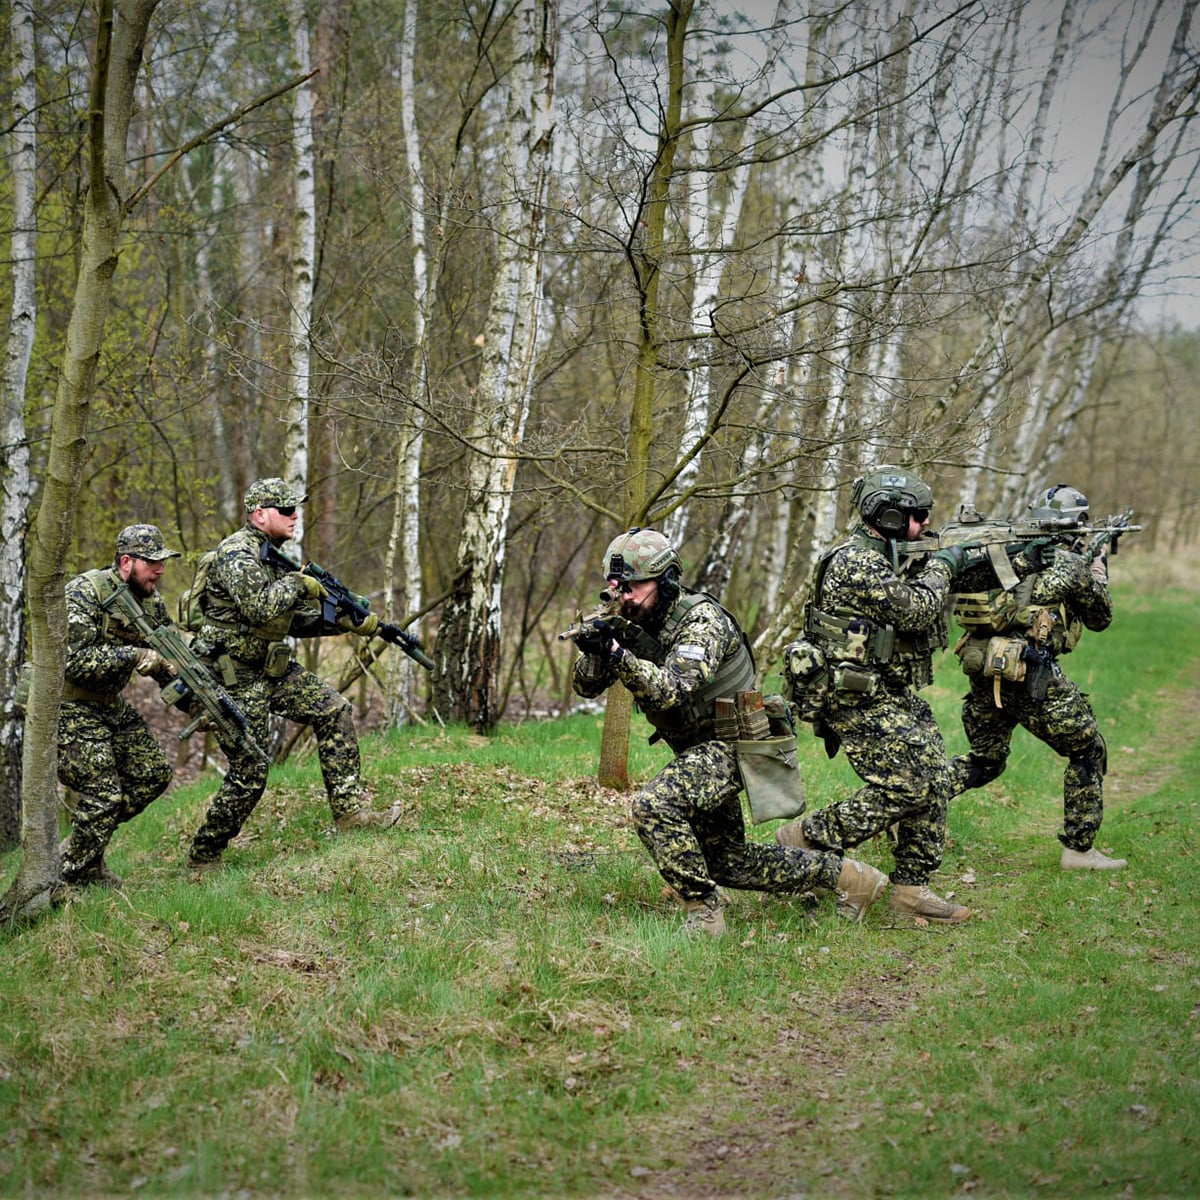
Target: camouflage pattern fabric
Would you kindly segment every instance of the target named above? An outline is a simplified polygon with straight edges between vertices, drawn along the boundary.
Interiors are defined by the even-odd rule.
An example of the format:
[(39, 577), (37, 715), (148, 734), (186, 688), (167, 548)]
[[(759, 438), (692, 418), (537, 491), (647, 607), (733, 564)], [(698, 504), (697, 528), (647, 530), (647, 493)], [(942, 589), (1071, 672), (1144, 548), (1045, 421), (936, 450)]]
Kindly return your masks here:
[[(1005, 771), (1013, 731), (1020, 726), (1068, 760), (1064, 772), (1064, 828), (1058, 839), (1071, 850), (1088, 851), (1093, 845), (1103, 820), (1103, 778), (1106, 771), (1106, 747), (1087, 696), (1064, 674), (1058, 659), (1045, 700), (1037, 701), (1029, 696), (1023, 681), (1001, 680), (1001, 708), (995, 705), (993, 678), (973, 677), (962, 707), (963, 724), (971, 753), (954, 758), (954, 794), (989, 783)], [(1064, 611), (1067, 623), (1079, 620), (1089, 630), (1102, 631), (1112, 620), (1112, 601), (1106, 584), (1095, 576), (1084, 558), (1060, 548), (1055, 550), (1052, 564), (1036, 575), (1030, 604)], [(1029, 571), (1022, 554), (1014, 561), (1018, 575)]]
[[(830, 688), (829, 698), (820, 719), (824, 729), (836, 735), (864, 786), (849, 797), (805, 816), (802, 828), (812, 844), (844, 852), (895, 824), (898, 828), (891, 881), (901, 885), (926, 885), (940, 866), (944, 849), (947, 805), (952, 793), (953, 777), (941, 734), (928, 705), (913, 690), (932, 680), (932, 648), (944, 644), (944, 608), (950, 585), (950, 567), (939, 559), (907, 558), (897, 572), (888, 561), (885, 543), (861, 532), (829, 554), (816, 603), (823, 611), (854, 614), (897, 630), (896, 650), (885, 664), (854, 664), (877, 676), (875, 694)], [(831, 667), (845, 660), (847, 650), (820, 638)]]
[[(359, 749), (350, 702), (325, 682), (293, 660), (282, 678), (272, 681), (259, 673), (228, 690), (246, 717), (251, 737), (264, 747), (269, 741), (269, 715), (274, 714), (312, 727), (318, 749), (319, 763), (334, 819), (363, 808)], [(194, 839), (190, 857), (197, 862), (216, 859), (238, 832), (263, 795), (268, 779), (268, 764), (258, 758), (221, 743), (230, 767)]]
[[(740, 797), (742, 785), (733, 744), (711, 739), (692, 745), (674, 744), (675, 758), (632, 797), (632, 822), (663, 878), (686, 901), (712, 898), (718, 885), (792, 895), (835, 886), (842, 866), (838, 853), (813, 854), (799, 849), (747, 841)], [(596, 697), (618, 680), (626, 686), (643, 712), (662, 711), (689, 701), (741, 642), (741, 631), (717, 605), (707, 601), (692, 608), (665, 645), (667, 655), (661, 667), (624, 650), (616, 657), (582, 654), (574, 664), (573, 687), (583, 697)]]
[[(84, 689), (98, 697), (93, 700), (64, 700), (60, 713), (58, 775), (60, 783), (81, 793), (63, 855), (61, 872), (68, 883), (84, 879), (97, 868), (116, 827), (139, 813), (167, 789), (173, 773), (165, 754), (135, 709), (119, 695), (134, 673), (138, 648), (145, 644), (137, 633), (103, 611), (94, 582), (83, 574), (71, 580), (66, 587), (68, 642), (65, 677), (68, 688)], [(164, 602), (156, 592), (140, 601), (142, 608), (157, 624), (171, 624)], [(105, 583), (114, 589), (125, 585), (113, 567), (104, 572)], [(154, 674), (159, 683), (169, 682), (170, 673), (161, 669)]]
[[(341, 634), (341, 629), (323, 622), (318, 611), (307, 604), (307, 595), (296, 574), (263, 563), (259, 556), (267, 536), (249, 524), (221, 542), (209, 571), (204, 608), (206, 620), (197, 634), (232, 666), (236, 679), (227, 689), (246, 717), (251, 736), (265, 747), (271, 713), (313, 727), (323, 779), (335, 819), (364, 808), (358, 744), (350, 702), (324, 681), (292, 660), (282, 676), (270, 679), (263, 673), (269, 648), (285, 636), (320, 636)], [(200, 829), (194, 838), (190, 857), (197, 861), (214, 861), (236, 835), (261, 798), (267, 784), (268, 764), (222, 743), (230, 767)]]

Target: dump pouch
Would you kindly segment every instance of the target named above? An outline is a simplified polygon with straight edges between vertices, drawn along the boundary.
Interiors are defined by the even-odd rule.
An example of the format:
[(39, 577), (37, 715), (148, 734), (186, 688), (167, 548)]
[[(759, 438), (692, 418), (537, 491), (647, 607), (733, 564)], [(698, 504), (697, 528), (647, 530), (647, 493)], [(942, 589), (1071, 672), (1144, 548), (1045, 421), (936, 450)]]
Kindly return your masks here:
[(748, 798), (752, 821), (756, 825), (769, 820), (792, 818), (803, 813), (806, 807), (799, 763), (796, 736), (789, 735), (755, 740), (740, 740), (735, 744), (739, 769)]

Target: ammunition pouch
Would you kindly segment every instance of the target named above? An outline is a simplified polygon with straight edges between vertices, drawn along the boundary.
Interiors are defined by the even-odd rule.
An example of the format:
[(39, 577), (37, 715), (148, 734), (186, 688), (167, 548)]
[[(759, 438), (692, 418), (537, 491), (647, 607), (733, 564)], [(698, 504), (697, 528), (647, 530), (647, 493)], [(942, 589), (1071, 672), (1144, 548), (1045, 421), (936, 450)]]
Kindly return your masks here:
[(269, 679), (277, 679), (283, 676), (287, 671), (291, 661), (291, 647), (286, 641), (273, 641), (268, 645), (262, 668), (263, 675)]
[(880, 680), (877, 673), (854, 664), (840, 663), (833, 667), (830, 680), (831, 690), (845, 698), (856, 698), (868, 699), (876, 695), (880, 688)]
[(893, 626), (876, 624), (860, 616), (849, 614), (828, 613), (810, 605), (806, 610), (805, 633), (816, 636), (821, 645), (836, 653), (829, 655), (843, 661), (871, 665), (884, 665), (890, 661), (896, 646), (896, 635)]

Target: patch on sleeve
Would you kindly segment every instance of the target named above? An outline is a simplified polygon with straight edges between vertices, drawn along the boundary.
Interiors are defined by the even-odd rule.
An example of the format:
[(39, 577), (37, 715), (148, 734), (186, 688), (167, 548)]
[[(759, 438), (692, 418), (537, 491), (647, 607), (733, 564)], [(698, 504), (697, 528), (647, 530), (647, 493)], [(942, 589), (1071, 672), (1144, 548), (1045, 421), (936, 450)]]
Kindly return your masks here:
[(674, 657), (685, 660), (689, 662), (702, 662), (705, 657), (705, 652), (702, 646), (691, 644), (682, 644), (672, 648), (671, 652)]
[(905, 611), (912, 607), (912, 595), (910, 587), (898, 579), (892, 579), (884, 582), (884, 590), (890, 604), (898, 610)]

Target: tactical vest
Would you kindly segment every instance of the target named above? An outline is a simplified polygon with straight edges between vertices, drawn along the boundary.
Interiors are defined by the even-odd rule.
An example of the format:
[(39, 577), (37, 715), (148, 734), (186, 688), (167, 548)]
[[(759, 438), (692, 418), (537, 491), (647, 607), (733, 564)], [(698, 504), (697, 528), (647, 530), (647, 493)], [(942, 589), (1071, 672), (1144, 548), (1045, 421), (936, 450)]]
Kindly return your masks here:
[(959, 594), (954, 609), (955, 618), (969, 637), (989, 637), (1002, 634), (1027, 634), (1040, 612), (1047, 611), (1053, 621), (1045, 648), (1055, 655), (1068, 654), (1079, 642), (1084, 627), (1079, 619), (1069, 620), (1065, 605), (1046, 606), (1034, 604), (1031, 599), (1036, 575), (1027, 576), (1013, 588)]
[(668, 615), (657, 637), (646, 632), (647, 644), (633, 647), (635, 653), (661, 665), (666, 659), (669, 646), (687, 614), (701, 603), (713, 603), (723, 612), (739, 635), (731, 653), (727, 654), (707, 681), (683, 703), (662, 711), (643, 712), (655, 731), (652, 742), (664, 739), (675, 749), (681, 749), (714, 738), (715, 702), (718, 698), (735, 696), (737, 692), (754, 689), (756, 668), (749, 641), (734, 617), (710, 594), (684, 589)]
[[(804, 607), (804, 631), (825, 653), (830, 663), (851, 663), (861, 667), (878, 668), (892, 664), (901, 664), (920, 673), (922, 663), (928, 670), (928, 660), (935, 650), (946, 646), (946, 630), (939, 621), (929, 630), (916, 633), (901, 633), (890, 624), (874, 622), (852, 609), (843, 607), (825, 609), (818, 606), (825, 576), (832, 558), (843, 546), (839, 545), (826, 552), (818, 561), (808, 599)], [(878, 549), (876, 540), (858, 531), (851, 540), (874, 551)]]

